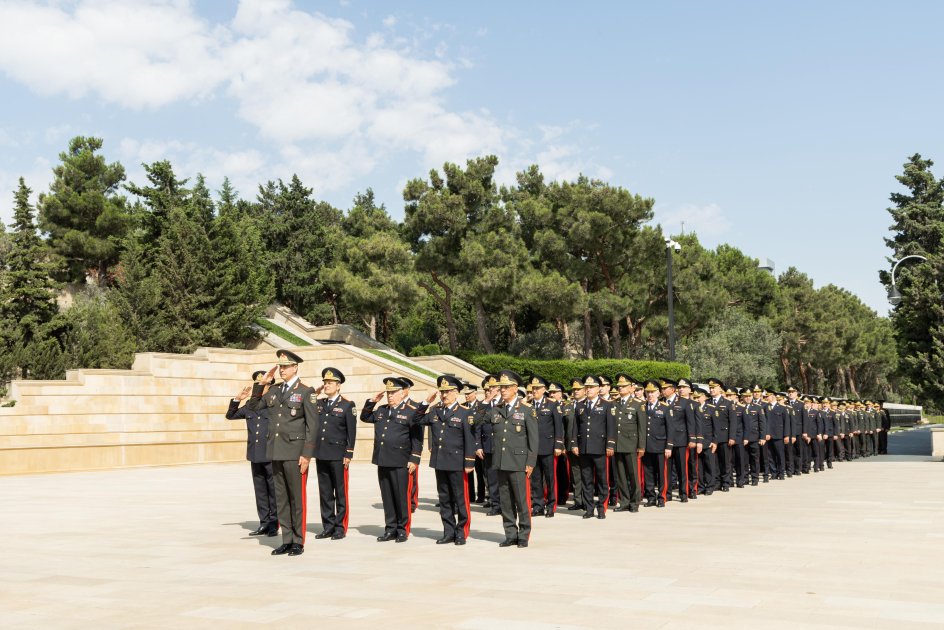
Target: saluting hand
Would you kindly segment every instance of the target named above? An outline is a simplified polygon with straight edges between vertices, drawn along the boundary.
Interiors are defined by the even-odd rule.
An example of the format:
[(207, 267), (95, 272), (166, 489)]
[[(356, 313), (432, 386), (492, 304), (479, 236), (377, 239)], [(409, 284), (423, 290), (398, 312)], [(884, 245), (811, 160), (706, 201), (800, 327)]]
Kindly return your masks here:
[(246, 399), (249, 395), (251, 391), (251, 386), (246, 386), (248, 387), (243, 388), (239, 394), (234, 398), (237, 400), (242, 401)]
[(381, 400), (385, 394), (386, 393), (382, 391), (378, 393), (371, 399), (374, 404), (375, 402), (375, 404)]
[(437, 395), (436, 392), (433, 392), (425, 399), (428, 404), (432, 404), (435, 400)]

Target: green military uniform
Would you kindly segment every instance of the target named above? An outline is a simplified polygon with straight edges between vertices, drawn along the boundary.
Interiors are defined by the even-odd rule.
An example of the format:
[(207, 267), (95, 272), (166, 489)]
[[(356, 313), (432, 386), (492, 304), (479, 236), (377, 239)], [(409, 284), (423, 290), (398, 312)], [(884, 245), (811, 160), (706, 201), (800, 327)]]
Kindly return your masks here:
[[(526, 471), (527, 466), (533, 468), (537, 460), (538, 442), (538, 428), (536, 415), (533, 408), (522, 400), (515, 400), (509, 404), (502, 401), (489, 411), (486, 420), (492, 423), (494, 432), (494, 451), (491, 466), (497, 471), (503, 523), (506, 538), (501, 546), (516, 545), (527, 548), (531, 529), (531, 511), (530, 484)], [(517, 386), (522, 380), (511, 371), (501, 371), (499, 387)]]
[[(612, 407), (616, 420), (617, 437), (615, 452), (615, 462), (616, 484), (618, 492), (619, 504), (614, 511), (627, 511), (636, 512), (641, 500), (640, 469), (637, 453), (638, 449), (644, 448), (648, 419), (644, 403), (631, 396), (625, 399), (617, 398)], [(617, 387), (624, 386), (620, 379), (625, 375), (617, 375)]]

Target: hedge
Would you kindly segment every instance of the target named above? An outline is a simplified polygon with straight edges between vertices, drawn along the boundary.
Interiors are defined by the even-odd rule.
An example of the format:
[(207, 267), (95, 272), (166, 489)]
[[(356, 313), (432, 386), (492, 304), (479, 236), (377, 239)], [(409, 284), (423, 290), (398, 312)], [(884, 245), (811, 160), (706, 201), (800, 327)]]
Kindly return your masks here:
[(507, 368), (517, 373), (524, 379), (535, 373), (551, 381), (561, 382), (568, 390), (572, 378), (588, 375), (603, 375), (612, 379), (616, 373), (623, 372), (640, 381), (663, 377), (675, 380), (682, 378), (691, 378), (691, 369), (689, 365), (676, 362), (643, 361), (612, 359), (588, 360), (540, 360), (504, 355), (466, 354), (461, 358), (489, 373), (496, 373)]

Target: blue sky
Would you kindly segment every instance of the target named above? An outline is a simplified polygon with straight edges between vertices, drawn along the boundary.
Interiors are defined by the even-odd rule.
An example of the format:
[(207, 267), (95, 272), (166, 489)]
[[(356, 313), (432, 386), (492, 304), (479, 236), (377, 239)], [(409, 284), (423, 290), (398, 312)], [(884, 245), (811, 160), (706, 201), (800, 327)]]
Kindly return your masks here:
[[(915, 152), (944, 161), (944, 128), (940, 123), (943, 3), (930, 2), (596, 2), (403, 2), (246, 0), (242, 2), (140, 2), (98, 1), (27, 3), (6, 0), (0, 6), (0, 191), (12, 191), (19, 174), (37, 191), (48, 186), (51, 168), (71, 135), (103, 136), (107, 158), (125, 163), (131, 181), (141, 181), (140, 163), (170, 158), (182, 177), (203, 172), (215, 188), (227, 174), (245, 197), (261, 182), (297, 173), (319, 196), (345, 209), (356, 192), (372, 187), (394, 216), (402, 218), (402, 183), (442, 164), (493, 151), (501, 158), (500, 179), (511, 183), (514, 172), (536, 161), (550, 178), (572, 178), (582, 172), (656, 199), (656, 220), (671, 232), (696, 230), (706, 246), (728, 241), (754, 257), (773, 259), (778, 273), (793, 265), (812, 276), (819, 287), (830, 282), (851, 290), (882, 314), (888, 309), (876, 271), (886, 265), (887, 204), (903, 161)], [(9, 223), (12, 195), (0, 214)]]

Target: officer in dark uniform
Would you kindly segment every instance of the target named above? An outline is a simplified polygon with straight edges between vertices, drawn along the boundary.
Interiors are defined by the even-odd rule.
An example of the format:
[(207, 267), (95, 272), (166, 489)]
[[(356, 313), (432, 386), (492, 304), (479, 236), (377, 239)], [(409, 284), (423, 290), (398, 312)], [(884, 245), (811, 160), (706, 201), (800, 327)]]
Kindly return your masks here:
[(493, 425), (485, 419), (487, 412), (499, 402), (499, 392), (497, 376), (489, 374), (482, 380), (482, 389), (484, 393), (484, 399), (475, 411), (473, 427), (473, 436), (476, 443), (476, 458), (483, 462), (484, 471), (488, 489), (488, 498), (482, 506), (489, 510), (485, 516), (494, 516), (500, 514), (500, 501), (498, 485), (498, 472), (492, 465), (492, 460), (494, 451), (493, 440)]
[(564, 444), (563, 418), (557, 403), (546, 396), (548, 381), (541, 376), (533, 375), (529, 381), (532, 397), (532, 406), (537, 417), (539, 438), (538, 453), (535, 469), (530, 478), (531, 484), (532, 516), (553, 517), (557, 509), (556, 458), (563, 452)]
[[(409, 500), (411, 513), (415, 513), (418, 506), (419, 486), (419, 476), (420, 466), (416, 466), (410, 474), (409, 488), (410, 492)], [(406, 377), (400, 377), (400, 381), (404, 386), (404, 390), (405, 400), (412, 402), (415, 406), (419, 407), (423, 403), (418, 403), (410, 399), (410, 390), (414, 385), (413, 381)]]
[[(565, 505), (569, 497), (571, 484), (570, 475), (570, 466), (567, 456), (567, 449), (564, 448), (561, 455), (555, 457), (556, 467), (555, 482), (557, 490), (555, 510), (557, 505)], [(570, 407), (570, 401), (566, 400), (562, 384), (558, 382), (550, 382), (547, 391), (547, 398), (556, 403), (560, 412), (564, 429), (563, 439), (566, 446), (566, 436), (567, 414)]]
[(279, 523), (282, 531), (283, 544), (272, 551), (273, 555), (287, 554), (293, 556), (301, 555), (304, 551), (306, 524), (306, 486), (310, 460), (314, 453), (318, 411), (316, 405), (317, 390), (302, 384), (297, 376), (298, 364), (303, 361), (296, 353), (280, 349), (277, 353), (279, 374), (283, 381), (282, 385), (269, 387), (259, 406), (260, 410), (268, 409), (269, 425), (266, 449), (266, 455), (272, 462)]
[[(732, 404), (732, 420), (735, 424), (735, 443), (732, 447), (735, 473), (735, 487), (742, 488), (747, 484), (749, 466), (745, 449), (743, 433), (744, 425), (744, 415), (746, 408), (746, 402), (742, 402), (740, 388), (734, 387), (728, 387), (728, 397)], [(750, 396), (749, 391), (745, 387), (743, 396)]]
[(786, 472), (786, 450), (789, 446), (789, 438), (787, 434), (790, 429), (790, 410), (778, 401), (777, 396), (774, 392), (768, 392), (768, 405), (765, 411), (767, 420), (767, 433), (770, 473), (774, 480), (783, 480)]
[(794, 475), (808, 474), (809, 452), (809, 421), (806, 407), (799, 398), (797, 388), (791, 385), (787, 389), (787, 404), (793, 410), (791, 439), (792, 455), (792, 471)]
[(688, 451), (688, 468), (689, 472), (688, 487), (688, 499), (697, 499), (700, 492), (700, 464), (701, 454), (704, 447), (703, 442), (704, 438), (702, 424), (703, 418), (702, 414), (697, 413), (698, 404), (693, 398), (693, 390), (691, 381), (686, 378), (680, 378), (677, 389), (679, 397), (688, 401), (692, 411), (694, 432), (689, 432)]
[(692, 390), (696, 423), (699, 428), (699, 440), (696, 444), (696, 452), (701, 447), (698, 453), (697, 463), (699, 471), (697, 482), (698, 486), (698, 493), (709, 497), (713, 492), (717, 466), (716, 451), (717, 447), (714, 439), (713, 424), (707, 408), (708, 391), (701, 387), (697, 387)]
[(568, 446), (567, 453), (571, 480), (573, 488), (574, 504), (567, 508), (571, 511), (585, 510), (582, 479), (579, 456), (573, 450), (572, 444), (577, 440), (577, 414), (586, 402), (586, 390), (583, 384), (583, 380), (574, 378), (571, 382), (571, 399), (568, 405), (564, 410), (565, 442)]
[(812, 429), (810, 436), (811, 441), (810, 443), (812, 454), (812, 469), (814, 473), (822, 471), (824, 467), (825, 455), (824, 437), (825, 433), (825, 420), (827, 412), (822, 409), (823, 405), (819, 398), (815, 397), (811, 397), (808, 413)]
[(838, 449), (837, 445), (838, 437), (838, 432), (836, 429), (836, 413), (834, 407), (834, 401), (828, 397), (824, 396), (820, 398), (821, 405), (820, 418), (823, 428), (823, 437), (824, 457), (825, 463), (827, 468), (832, 469), (833, 460), (838, 457)]
[(638, 384), (628, 374), (620, 373), (615, 376), (615, 383), (619, 397), (613, 403), (616, 420), (616, 446), (614, 455), (616, 482), (618, 493), (618, 504), (613, 512), (638, 512), (641, 495), (640, 459), (643, 455), (648, 421), (644, 405), (632, 395)]
[[(248, 436), (247, 445), (247, 459), (250, 463), (256, 505), (260, 526), (248, 535), (253, 536), (265, 535), (271, 537), (276, 535), (279, 529), (272, 464), (266, 455), (266, 447), (268, 431), (268, 410), (260, 409), (262, 398), (270, 383), (263, 369), (252, 374), (254, 385), (244, 388), (230, 403), (226, 416), (227, 420), (244, 419), (246, 423)], [(248, 398), (248, 402), (240, 409), (239, 404)]]
[[(474, 471), (470, 474), (468, 478), (470, 499), (472, 503), (482, 504), (485, 502), (486, 492), (484, 461), (480, 458), (476, 457), (474, 465)], [(478, 385), (463, 381), (459, 395), (464, 397), (464, 404), (470, 411), (473, 418), (476, 416), (479, 408), (482, 403), (478, 400)]]
[(879, 419), (879, 423), (881, 430), (879, 433), (879, 438), (878, 453), (881, 455), (888, 455), (888, 437), (891, 426), (890, 416), (888, 412), (884, 407), (885, 400), (877, 400), (878, 411), (880, 415)]
[(527, 547), (530, 539), (531, 523), (530, 477), (536, 463), (539, 438), (537, 420), (533, 409), (528, 403), (517, 398), (516, 391), (521, 382), (520, 376), (509, 370), (499, 372), (498, 384), (500, 392), (500, 403), (488, 411), (487, 420), (493, 424), (495, 447), (492, 465), (498, 473), (502, 515), (505, 538), (498, 546), (505, 547), (516, 545), (520, 548)]
[(586, 375), (583, 380), (587, 396), (585, 401), (576, 411), (576, 429), (574, 438), (570, 445), (572, 452), (579, 456), (583, 494), (583, 500), (586, 510), (582, 518), (592, 518), (596, 507), (597, 518), (604, 519), (609, 497), (609, 490), (607, 458), (613, 455), (616, 444), (616, 421), (611, 402), (600, 397), (600, 381), (597, 375)]
[(733, 482), (733, 447), (735, 443), (736, 429), (735, 423), (731, 422), (732, 412), (732, 405), (730, 401), (724, 398), (722, 394), (725, 389), (723, 382), (715, 378), (711, 378), (707, 381), (710, 397), (706, 404), (706, 422), (711, 421), (716, 446), (715, 453), (717, 461), (717, 470), (713, 482), (712, 489), (720, 489), (724, 492), (728, 492)]
[[(470, 526), (470, 505), (467, 474), (474, 470), (476, 444), (472, 430), (474, 422), (470, 410), (458, 401), (458, 391), (462, 383), (453, 375), (444, 375), (437, 378), (437, 387), (440, 394), (440, 403), (430, 407), (420, 422), (430, 427), (431, 452), (430, 465), (435, 471), (440, 508), (440, 514), (444, 529), (444, 536), (437, 540), (437, 544), (453, 543), (457, 545), (465, 545)], [(435, 393), (427, 401), (432, 402)]]
[[(767, 427), (767, 420), (763, 405), (755, 395), (762, 393), (762, 389), (757, 384), (752, 388), (748, 388), (744, 390), (748, 395), (743, 413), (742, 445), (744, 449), (751, 486), (758, 486), (761, 474), (761, 451), (766, 443)], [(763, 474), (767, 477), (766, 469)]]
[(323, 390), (325, 397), (317, 400), (317, 430), (315, 444), (315, 455), (318, 480), (323, 531), (315, 536), (316, 539), (330, 538), (334, 540), (343, 539), (347, 534), (349, 515), (348, 486), (348, 466), (353, 458), (356, 435), (356, 404), (340, 395), (340, 385), (344, 383), (345, 377), (339, 370), (329, 367), (322, 370)]
[(660, 385), (658, 381), (651, 380), (646, 382), (644, 389), (646, 395), (647, 433), (645, 452), (642, 458), (645, 482), (646, 507), (657, 506), (661, 508), (665, 506), (668, 487), (668, 460), (671, 456), (674, 445), (669, 434), (671, 420), (670, 416), (671, 412), (669, 405), (659, 399)]
[[(689, 445), (694, 444), (697, 431), (695, 419), (694, 408), (691, 401), (680, 397), (677, 392), (677, 382), (667, 378), (660, 378), (659, 382), (662, 395), (670, 409), (669, 440), (674, 445), (671, 459), (672, 469), (678, 485), (679, 500), (683, 503), (687, 502), (693, 491), (689, 484)], [(669, 484), (669, 491), (666, 498), (671, 501), (671, 484)]]
[[(385, 532), (376, 539), (380, 542), (394, 540), (399, 543), (407, 541), (411, 527), (410, 490), (411, 472), (419, 465), (422, 452), (423, 440), (422, 426), (416, 422), (426, 412), (426, 405), (418, 406), (406, 397), (402, 380), (395, 377), (388, 377), (383, 381), (385, 389), (366, 402), (360, 416), (361, 420), (374, 425), (374, 435), (372, 463), (376, 465), (385, 519)], [(388, 403), (374, 408), (385, 395)]]

